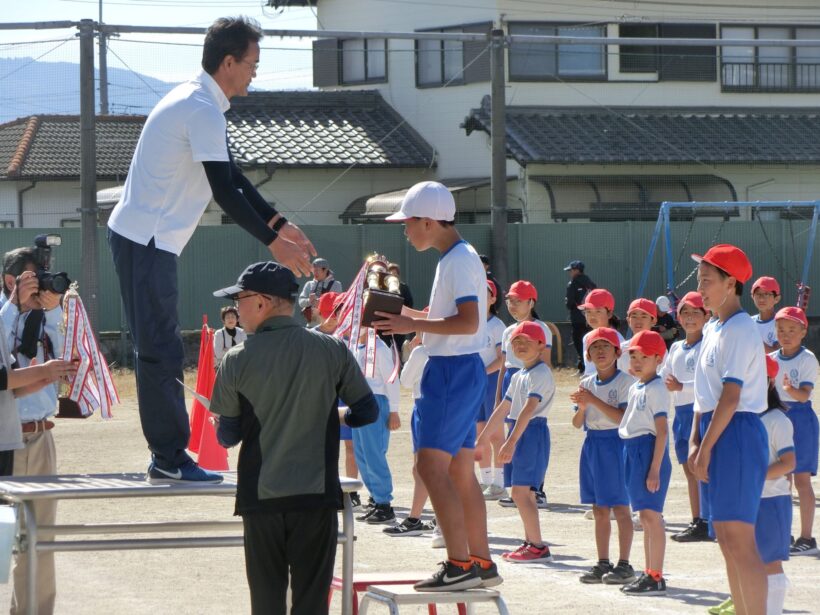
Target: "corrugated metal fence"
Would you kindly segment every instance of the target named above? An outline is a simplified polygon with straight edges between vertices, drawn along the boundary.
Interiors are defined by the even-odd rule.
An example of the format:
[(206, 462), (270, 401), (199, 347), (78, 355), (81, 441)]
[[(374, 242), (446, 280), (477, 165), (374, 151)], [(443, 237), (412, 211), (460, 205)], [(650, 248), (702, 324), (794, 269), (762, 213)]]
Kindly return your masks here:
[[(544, 319), (558, 321), (567, 319), (563, 298), (568, 275), (562, 269), (569, 260), (580, 259), (587, 264), (587, 273), (599, 286), (608, 288), (615, 294), (619, 316), (637, 291), (654, 224), (645, 222), (510, 225), (509, 268), (511, 279), (530, 279), (539, 289), (539, 311)], [(806, 249), (808, 222), (764, 221), (765, 235), (758, 222), (733, 221), (721, 226), (719, 221), (697, 221), (692, 227), (688, 222), (672, 223), (673, 262), (677, 263), (676, 280), (678, 284), (691, 272), (694, 265), (688, 254), (705, 250), (713, 243), (732, 242), (742, 247), (752, 258), (755, 275), (774, 275), (783, 287), (783, 305), (793, 304), (796, 298), (795, 281), (799, 277)], [(249, 263), (266, 259), (268, 251), (236, 226), (200, 227), (179, 259), (179, 316), (184, 329), (198, 329), (204, 312), (214, 324), (223, 301), (212, 297), (213, 290), (233, 283), (241, 270)], [(337, 277), (346, 288), (368, 254), (376, 251), (401, 264), (403, 279), (409, 284), (419, 307), (426, 304), (438, 255), (433, 250), (418, 254), (405, 240), (401, 225), (342, 225), (305, 227), (321, 256), (328, 259)], [(53, 270), (66, 271), (73, 280), (78, 277), (80, 265), (80, 229), (66, 228), (58, 229), (0, 229), (0, 251), (32, 244), (35, 234), (52, 231), (63, 235), (63, 245), (54, 251)], [(100, 229), (100, 330), (119, 331), (122, 320), (117, 282), (105, 236), (105, 229)], [(489, 225), (462, 225), (459, 231), (482, 253), (491, 253)], [(645, 295), (654, 298), (665, 290), (662, 249), (659, 245)], [(809, 284), (820, 292), (820, 249), (816, 246)], [(820, 315), (820, 294), (810, 305), (809, 315)], [(679, 291), (679, 295), (695, 287), (694, 276)], [(748, 309), (754, 309), (748, 296), (744, 299)]]

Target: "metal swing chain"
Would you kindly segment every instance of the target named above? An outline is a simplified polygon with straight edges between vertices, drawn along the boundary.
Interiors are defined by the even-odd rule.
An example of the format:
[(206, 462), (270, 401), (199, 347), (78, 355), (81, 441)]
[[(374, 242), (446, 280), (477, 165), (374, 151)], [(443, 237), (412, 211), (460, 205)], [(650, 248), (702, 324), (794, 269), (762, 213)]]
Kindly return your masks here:
[[(728, 210), (727, 214), (723, 217), (719, 226), (709, 245), (711, 246), (715, 244), (720, 235), (728, 217)], [(690, 273), (680, 283), (675, 286), (673, 290), (676, 291), (686, 284), (696, 273), (699, 266), (696, 264)], [(688, 240), (693, 225), (691, 225), (684, 242), (684, 248)], [(693, 218), (693, 224), (694, 222), (694, 216)], [(679, 263), (680, 261), (680, 255), (679, 257)]]
[(771, 241), (760, 217), (758, 208), (754, 208), (753, 211), (760, 227), (765, 240), (773, 256), (781, 270), (790, 282), (794, 284), (798, 283), (796, 279), (792, 276), (790, 274), (786, 266), (781, 261)]

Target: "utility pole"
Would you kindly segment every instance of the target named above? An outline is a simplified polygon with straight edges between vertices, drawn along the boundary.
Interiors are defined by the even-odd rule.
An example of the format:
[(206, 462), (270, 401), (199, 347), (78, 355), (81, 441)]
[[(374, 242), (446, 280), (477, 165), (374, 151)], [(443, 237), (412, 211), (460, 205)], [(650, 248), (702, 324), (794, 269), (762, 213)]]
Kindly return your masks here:
[(505, 100), (505, 77), (504, 60), (505, 38), (503, 29), (493, 29), (490, 34), (491, 56), (491, 147), (492, 156), (491, 175), (491, 188), (492, 198), (491, 213), (492, 235), (492, 270), (504, 288), (509, 284), (508, 271), (507, 202), (505, 118), (506, 105)]
[[(101, 28), (98, 32), (99, 52), (99, 81), (100, 103), (100, 115), (109, 115), (108, 89), (107, 58), (107, 35)], [(103, 0), (99, 0), (99, 13), (98, 22), (100, 26), (103, 24)]]
[(96, 196), (96, 155), (94, 65), (94, 48), (95, 26), (93, 20), (83, 19), (79, 26), (80, 50), (80, 131), (81, 162), (80, 173), (81, 210), (81, 234), (82, 242), (80, 292), (93, 329), (98, 329), (98, 291), (99, 287), (98, 272), (97, 226), (98, 216)]

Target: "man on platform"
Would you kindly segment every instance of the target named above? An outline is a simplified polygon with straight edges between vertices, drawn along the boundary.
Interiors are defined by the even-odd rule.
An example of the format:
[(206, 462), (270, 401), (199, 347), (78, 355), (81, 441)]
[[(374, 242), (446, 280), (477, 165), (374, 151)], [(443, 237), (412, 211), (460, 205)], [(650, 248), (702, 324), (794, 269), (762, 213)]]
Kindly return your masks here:
[(234, 162), (227, 145), (226, 112), (233, 96), (245, 96), (258, 67), (262, 32), (258, 23), (245, 17), (219, 18), (207, 31), (203, 49), (202, 72), (166, 95), (149, 115), (137, 145), (121, 198), (110, 216), (108, 238), (120, 284), (125, 313), (134, 343), (138, 401), (142, 429), (152, 455), (147, 477), (150, 482), (189, 481), (220, 482), (221, 475), (201, 469), (185, 452), (191, 434), (181, 385), (184, 354), (177, 310), (177, 258), (188, 242), (211, 198), (242, 228), (267, 246), (272, 256), (301, 275), (310, 273), (309, 253), (316, 253), (304, 234), (268, 204)]
[[(260, 262), (246, 268), (235, 285), (215, 292), (215, 296), (232, 298), (250, 338), (244, 344), (227, 350), (217, 374), (210, 409), (219, 416), (217, 438), (224, 447), (240, 443), (235, 514), (243, 516), (246, 565), (253, 615), (285, 615), (289, 576), (292, 595), (292, 615), (320, 615), (328, 613), (327, 596), (332, 577), (338, 533), (337, 511), (343, 504), (338, 472), (340, 421), (354, 428), (375, 422), (380, 409), (357, 363), (343, 341), (302, 326), (292, 316), (298, 284), (289, 270), (275, 262)], [(340, 413), (339, 402), (349, 407)]]

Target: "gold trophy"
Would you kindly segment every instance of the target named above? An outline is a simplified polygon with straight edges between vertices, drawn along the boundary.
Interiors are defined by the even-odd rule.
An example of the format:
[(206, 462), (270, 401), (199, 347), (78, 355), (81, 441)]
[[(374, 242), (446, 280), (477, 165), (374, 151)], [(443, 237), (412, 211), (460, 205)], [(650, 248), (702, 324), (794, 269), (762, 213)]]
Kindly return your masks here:
[(363, 295), (362, 326), (368, 327), (372, 326), (372, 322), (380, 318), (374, 314), (377, 311), (393, 314), (400, 314), (403, 306), (403, 298), (400, 294), (400, 284), (397, 276), (388, 272), (387, 268), (388, 260), (382, 255), (372, 255), (367, 260), (368, 267), (365, 279), (365, 289)]

